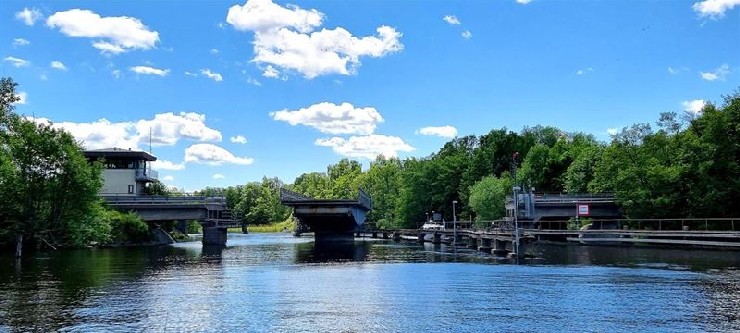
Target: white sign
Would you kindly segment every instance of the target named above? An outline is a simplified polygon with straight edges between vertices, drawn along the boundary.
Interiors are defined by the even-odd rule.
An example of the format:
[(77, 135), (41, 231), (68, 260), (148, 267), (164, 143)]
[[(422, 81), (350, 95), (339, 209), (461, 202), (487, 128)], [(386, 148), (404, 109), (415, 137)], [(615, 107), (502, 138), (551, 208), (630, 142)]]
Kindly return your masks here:
[(585, 204), (579, 204), (578, 207), (578, 215), (580, 216), (584, 216), (589, 215), (589, 205)]

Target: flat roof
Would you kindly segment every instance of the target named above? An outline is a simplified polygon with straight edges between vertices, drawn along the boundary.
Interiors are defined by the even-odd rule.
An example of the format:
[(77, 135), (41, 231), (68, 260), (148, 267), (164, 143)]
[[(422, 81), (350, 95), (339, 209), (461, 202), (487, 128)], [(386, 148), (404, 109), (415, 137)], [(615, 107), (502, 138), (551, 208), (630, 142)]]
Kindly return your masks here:
[(86, 158), (91, 159), (91, 158), (118, 159), (131, 159), (151, 161), (155, 161), (158, 159), (156, 157), (146, 152), (120, 148), (104, 148), (106, 149), (88, 150), (83, 152)]

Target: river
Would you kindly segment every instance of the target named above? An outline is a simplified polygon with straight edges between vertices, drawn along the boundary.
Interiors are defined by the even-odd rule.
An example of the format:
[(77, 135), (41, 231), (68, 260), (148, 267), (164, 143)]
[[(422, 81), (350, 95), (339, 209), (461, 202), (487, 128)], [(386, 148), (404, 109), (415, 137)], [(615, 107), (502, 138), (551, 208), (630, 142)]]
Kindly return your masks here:
[(542, 257), (518, 265), (467, 249), (380, 240), (357, 241), (352, 245), (340, 247), (316, 246), (311, 238), (297, 238), (284, 234), (230, 234), (227, 248), (204, 248), (197, 242), (147, 248), (86, 249), (31, 254), (19, 262), (4, 254), (0, 258), (0, 331), (123, 332), (461, 332), (721, 332), (740, 331), (740, 252), (660, 249), (633, 247), (539, 246)]

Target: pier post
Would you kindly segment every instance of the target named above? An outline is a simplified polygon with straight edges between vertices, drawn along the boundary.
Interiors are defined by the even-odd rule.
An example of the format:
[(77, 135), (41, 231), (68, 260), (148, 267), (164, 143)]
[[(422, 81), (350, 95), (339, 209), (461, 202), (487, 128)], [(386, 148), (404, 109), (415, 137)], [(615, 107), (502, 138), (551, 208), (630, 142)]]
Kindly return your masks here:
[(440, 244), (441, 242), (441, 233), (435, 232), (433, 236), (433, 244)]

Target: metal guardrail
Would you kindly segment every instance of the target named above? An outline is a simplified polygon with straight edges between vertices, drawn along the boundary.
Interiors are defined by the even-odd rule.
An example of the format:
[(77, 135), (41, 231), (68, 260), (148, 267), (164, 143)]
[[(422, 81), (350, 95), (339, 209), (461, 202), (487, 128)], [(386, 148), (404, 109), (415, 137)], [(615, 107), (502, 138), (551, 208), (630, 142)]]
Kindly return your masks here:
[(221, 203), (225, 205), (227, 201), (222, 197), (183, 196), (174, 197), (172, 196), (110, 196), (102, 198), (109, 204), (116, 205), (196, 205), (217, 204)]

